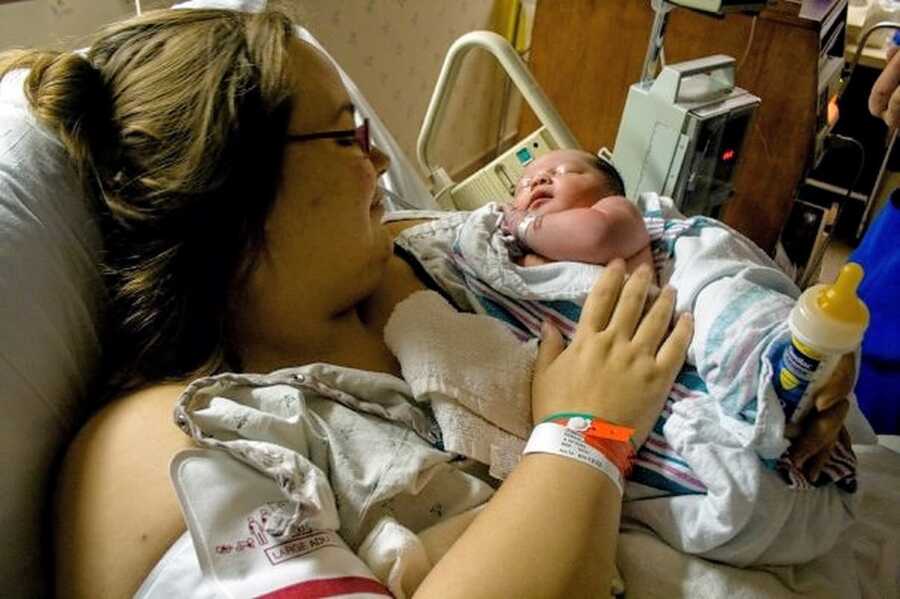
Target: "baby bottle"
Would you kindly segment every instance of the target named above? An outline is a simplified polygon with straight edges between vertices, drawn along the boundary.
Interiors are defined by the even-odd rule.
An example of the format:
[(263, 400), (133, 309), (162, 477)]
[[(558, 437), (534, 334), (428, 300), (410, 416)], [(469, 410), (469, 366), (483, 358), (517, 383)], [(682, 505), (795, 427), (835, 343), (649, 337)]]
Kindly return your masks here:
[(812, 407), (816, 389), (827, 382), (840, 357), (859, 346), (869, 321), (869, 311), (856, 292), (864, 274), (862, 267), (855, 263), (848, 263), (841, 270), (834, 285), (816, 285), (806, 290), (801, 296), (789, 316), (791, 343), (787, 345), (777, 363), (773, 383), (788, 422), (800, 422)]

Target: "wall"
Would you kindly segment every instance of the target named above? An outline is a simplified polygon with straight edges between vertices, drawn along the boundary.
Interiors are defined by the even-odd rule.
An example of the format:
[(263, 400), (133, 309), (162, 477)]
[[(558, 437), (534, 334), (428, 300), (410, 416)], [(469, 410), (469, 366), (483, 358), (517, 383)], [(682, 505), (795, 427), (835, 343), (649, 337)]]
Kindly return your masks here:
[[(333, 0), (329, 2), (306, 2), (299, 18), (322, 42), (351, 76), (376, 109), (409, 157), (415, 161), (416, 138), (447, 49), (462, 34), (472, 30), (493, 28), (493, 0)], [(448, 117), (437, 139), (435, 159), (451, 173), (465, 170), (492, 148), (496, 142), (505, 76), (487, 54), (469, 54), (448, 109)]]
[(35, 46), (68, 49), (80, 47), (86, 44), (90, 34), (102, 25), (134, 14), (134, 0), (27, 0), (8, 4), (0, 4), (0, 49)]
[[(500, 0), (297, 0), (280, 2), (279, 6), (314, 33), (356, 82), (414, 163), (417, 135), (446, 51), (455, 39), (467, 31), (494, 28), (498, 6), (508, 4)], [(485, 53), (469, 55), (449, 107), (447, 119), (438, 138), (435, 159), (451, 173), (469, 170), (495, 147), (503, 104), (505, 76)], [(133, 14), (134, 0), (29, 0), (24, 2), (0, 5), (0, 49), (16, 46), (49, 46), (69, 49), (86, 45), (89, 34), (101, 25)], [(510, 105), (504, 135), (513, 134), (518, 117), (518, 102), (514, 99)], [(142, 0), (143, 10), (165, 7), (170, 4), (167, 0)]]

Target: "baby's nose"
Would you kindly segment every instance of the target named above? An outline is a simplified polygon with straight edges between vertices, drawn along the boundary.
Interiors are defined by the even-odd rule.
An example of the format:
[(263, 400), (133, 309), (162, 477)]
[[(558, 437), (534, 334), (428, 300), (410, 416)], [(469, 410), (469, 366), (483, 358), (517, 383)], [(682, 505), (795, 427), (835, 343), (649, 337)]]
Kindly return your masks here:
[(533, 185), (536, 184), (545, 184), (550, 182), (551, 178), (548, 172), (541, 172), (534, 177), (532, 181)]

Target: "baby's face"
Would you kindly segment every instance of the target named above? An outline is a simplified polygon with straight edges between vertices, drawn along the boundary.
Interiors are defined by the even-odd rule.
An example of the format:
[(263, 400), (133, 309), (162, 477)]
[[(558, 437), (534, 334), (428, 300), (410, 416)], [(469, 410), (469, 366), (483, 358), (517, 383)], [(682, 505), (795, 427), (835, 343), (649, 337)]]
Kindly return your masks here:
[(515, 208), (541, 214), (547, 214), (573, 208), (585, 208), (591, 206), (608, 195), (606, 178), (593, 164), (594, 159), (590, 154), (577, 150), (555, 150), (537, 159), (526, 167), (517, 185), (514, 201)]

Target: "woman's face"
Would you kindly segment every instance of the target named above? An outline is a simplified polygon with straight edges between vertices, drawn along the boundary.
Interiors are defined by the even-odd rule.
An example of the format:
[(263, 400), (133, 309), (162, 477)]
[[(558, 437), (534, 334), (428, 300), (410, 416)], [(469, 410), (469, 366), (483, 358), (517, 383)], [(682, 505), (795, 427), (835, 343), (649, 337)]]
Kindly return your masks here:
[[(375, 148), (368, 156), (354, 139), (290, 140), (285, 147), (280, 190), (266, 225), (266, 249), (259, 259), (246, 291), (249, 295), (247, 304), (258, 319), (254, 326), (271, 325), (272, 330), (303, 324), (305, 319), (328, 318), (350, 309), (372, 292), (380, 281), (391, 252), (391, 239), (381, 222), (383, 207), (375, 182), (389, 164), (387, 157)], [(353, 107), (337, 73), (323, 55), (306, 43), (295, 39), (290, 50), (294, 77), (294, 104), (288, 134), (299, 135), (355, 128)]]

